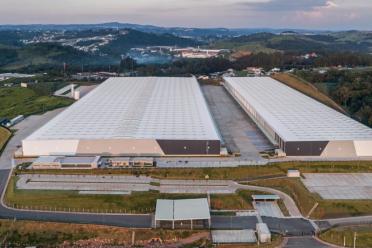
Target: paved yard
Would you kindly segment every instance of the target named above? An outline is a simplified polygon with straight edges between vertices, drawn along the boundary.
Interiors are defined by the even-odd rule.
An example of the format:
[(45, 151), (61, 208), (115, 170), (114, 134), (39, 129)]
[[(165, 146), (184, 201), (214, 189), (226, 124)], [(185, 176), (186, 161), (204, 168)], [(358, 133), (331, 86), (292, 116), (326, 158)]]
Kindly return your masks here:
[(214, 230), (211, 232), (212, 236), (212, 239), (213, 243), (221, 244), (224, 243), (229, 243), (227, 244), (236, 243), (256, 243), (257, 241), (255, 233), (255, 231), (251, 229), (248, 229), (244, 230)]
[(372, 199), (372, 173), (339, 173), (335, 174), (331, 173), (304, 173), (305, 179), (302, 180), (304, 184), (310, 192), (317, 193), (324, 199)]
[(203, 85), (202, 89), (208, 103), (210, 110), (224, 140), (228, 149), (233, 152), (240, 152), (242, 158), (248, 158), (255, 159), (260, 158), (259, 152), (272, 148), (272, 146), (264, 135), (244, 111), (225, 89), (221, 86)]
[(1, 155), (0, 160), (0, 169), (10, 169), (12, 166), (12, 160), (14, 152), (20, 148), (21, 144), (23, 139), (24, 139), (35, 131), (58, 114), (66, 108), (62, 108), (60, 109), (54, 110), (46, 113), (42, 115), (35, 115), (27, 117), (27, 118), (13, 127), (11, 128), (17, 130), (14, 135), (8, 143), (6, 147)]

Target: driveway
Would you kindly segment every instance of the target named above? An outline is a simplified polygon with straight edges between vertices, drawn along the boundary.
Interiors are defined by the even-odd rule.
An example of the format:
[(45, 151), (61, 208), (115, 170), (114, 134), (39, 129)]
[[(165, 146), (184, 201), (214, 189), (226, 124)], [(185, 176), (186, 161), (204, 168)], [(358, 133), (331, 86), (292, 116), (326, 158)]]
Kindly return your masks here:
[(202, 89), (214, 119), (218, 127), (222, 137), (225, 142), (227, 147), (230, 151), (240, 153), (242, 158), (248, 158), (254, 160), (262, 158), (259, 153), (261, 151), (274, 148), (273, 147), (268, 140), (256, 125), (249, 117), (248, 115), (239, 105), (225, 89), (223, 86), (203, 85)]
[(46, 113), (42, 115), (35, 115), (27, 117), (27, 118), (13, 127), (11, 128), (17, 130), (7, 145), (0, 157), (0, 169), (10, 169), (12, 166), (12, 160), (14, 152), (21, 146), (23, 140), (54, 117), (64, 110), (66, 108), (60, 108), (62, 109), (57, 109)]

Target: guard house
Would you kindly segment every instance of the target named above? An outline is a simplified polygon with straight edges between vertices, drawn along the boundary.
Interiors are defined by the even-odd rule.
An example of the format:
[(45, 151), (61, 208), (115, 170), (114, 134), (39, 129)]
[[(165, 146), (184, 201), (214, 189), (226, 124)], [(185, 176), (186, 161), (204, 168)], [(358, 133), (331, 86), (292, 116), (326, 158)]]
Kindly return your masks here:
[(159, 227), (164, 228), (192, 229), (197, 228), (197, 229), (210, 228), (211, 224), (210, 210), (207, 198), (200, 199), (194, 199), (172, 200), (157, 199), (155, 218), (155, 228)]

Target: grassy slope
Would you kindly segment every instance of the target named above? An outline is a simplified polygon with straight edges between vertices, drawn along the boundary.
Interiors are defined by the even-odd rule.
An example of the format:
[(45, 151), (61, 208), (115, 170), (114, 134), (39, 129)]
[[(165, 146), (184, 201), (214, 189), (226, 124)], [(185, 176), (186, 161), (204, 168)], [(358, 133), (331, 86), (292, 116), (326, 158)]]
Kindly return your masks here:
[(283, 179), (273, 179), (257, 181), (251, 184), (262, 186), (270, 187), (275, 188), (287, 193), (294, 199), (302, 214), (306, 216), (317, 201), (319, 204), (315, 210), (310, 217), (317, 219), (328, 218), (345, 217), (372, 214), (372, 200), (323, 200), (316, 194), (309, 192), (299, 179), (294, 179), (287, 178)]
[(54, 109), (67, 106), (71, 104), (74, 101), (70, 99), (50, 96), (38, 96), (33, 90), (26, 88), (12, 87), (14, 88), (0, 88), (0, 116), (12, 118), (18, 115), (29, 115), (33, 114), (42, 113)]
[(344, 109), (326, 95), (321, 92), (314, 86), (304, 80), (297, 77), (291, 74), (285, 73), (277, 73), (271, 77), (285, 84), (290, 87), (295, 89), (316, 100), (342, 113), (346, 113)]
[[(9, 206), (22, 207), (30, 207), (38, 209), (45, 209), (52, 208), (66, 211), (70, 208), (75, 211), (89, 211), (102, 212), (111, 211), (120, 213), (123, 212), (135, 211), (137, 213), (150, 213), (155, 211), (156, 199), (174, 199), (206, 197), (204, 194), (163, 194), (155, 191), (145, 192), (135, 192), (130, 195), (125, 196), (111, 195), (80, 195), (75, 191), (30, 190), (22, 190), (16, 189), (15, 184), (16, 179), (14, 176), (11, 180), (6, 193), (6, 201)], [(236, 194), (218, 195), (211, 195), (211, 205), (212, 209), (225, 209), (229, 210), (238, 209), (252, 209), (251, 200), (251, 195), (257, 193), (249, 191), (240, 191)]]
[(56, 247), (63, 244), (68, 247), (72, 246), (76, 247), (80, 245), (84, 247), (101, 247), (101, 245), (118, 245), (123, 246), (131, 244), (132, 236), (132, 232), (135, 231), (135, 242), (140, 246), (146, 244), (150, 239), (159, 237), (163, 240), (171, 240), (175, 238), (180, 239), (186, 238), (197, 232), (191, 231), (179, 231), (165, 230), (135, 229), (137, 230), (123, 228), (99, 226), (97, 225), (67, 224), (44, 222), (20, 221), (15, 222), (6, 220), (0, 220), (0, 242), (5, 241), (12, 244), (17, 247), (29, 246), (48, 247)]
[(175, 168), (171, 169), (149, 168), (124, 169), (120, 170), (116, 169), (107, 169), (85, 170), (82, 171), (78, 170), (32, 170), (22, 171), (18, 170), (17, 173), (34, 173), (41, 174), (39, 173), (50, 174), (48, 173), (57, 174), (113, 174), (111, 175), (120, 174), (143, 175), (166, 179), (205, 179), (206, 174), (211, 179), (225, 179), (246, 180), (263, 177), (282, 176), (286, 175), (286, 171), (275, 165), (269, 165), (267, 166), (252, 166), (233, 168), (203, 168), (199, 169), (191, 168)]
[(70, 174), (114, 175), (117, 174), (144, 175), (156, 178), (171, 179), (205, 179), (206, 174), (211, 179), (228, 179), (240, 181), (246, 181), (271, 177), (286, 176), (287, 170), (290, 169), (298, 169), (305, 173), (333, 173), (368, 172), (372, 172), (372, 161), (358, 161), (336, 162), (328, 161), (326, 162), (288, 162), (274, 163), (264, 166), (250, 166), (231, 168), (172, 168), (163, 169), (157, 168), (152, 168), (120, 169), (122, 170), (114, 169), (78, 170), (17, 170), (17, 173)]
[(356, 247), (372, 247), (372, 226), (370, 225), (361, 225), (363, 226), (344, 227), (340, 227), (328, 230), (320, 234), (320, 238), (326, 241), (327, 242), (341, 246), (343, 246), (344, 238), (345, 237), (346, 248), (347, 247), (353, 247), (353, 244), (354, 232), (357, 232)]
[(1, 152), (3, 148), (3, 147), (6, 143), (10, 137), (11, 136), (11, 132), (8, 130), (2, 127), (0, 127), (0, 155), (1, 153)]

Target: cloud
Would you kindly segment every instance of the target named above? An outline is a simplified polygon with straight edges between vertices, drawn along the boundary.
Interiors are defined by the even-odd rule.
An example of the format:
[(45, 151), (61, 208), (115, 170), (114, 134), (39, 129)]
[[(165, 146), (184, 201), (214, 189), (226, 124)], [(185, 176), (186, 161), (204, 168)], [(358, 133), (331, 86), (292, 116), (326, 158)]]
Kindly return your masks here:
[(275, 11), (310, 11), (319, 8), (334, 6), (336, 4), (332, 1), (326, 0), (267, 0), (269, 1), (251, 2), (241, 2), (237, 5), (248, 7), (246, 8), (257, 11), (268, 11), (266, 12)]

